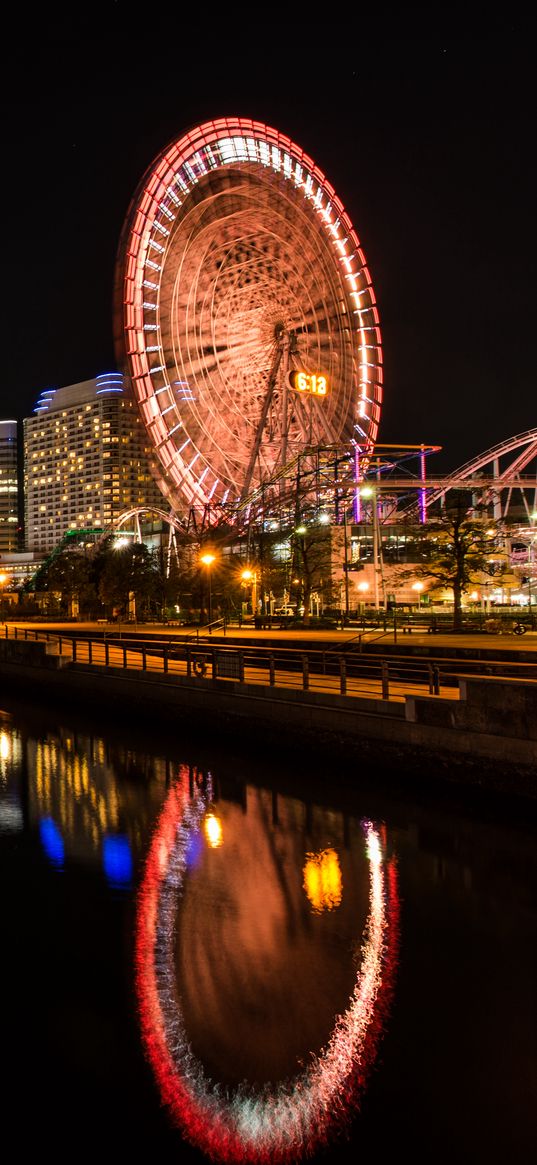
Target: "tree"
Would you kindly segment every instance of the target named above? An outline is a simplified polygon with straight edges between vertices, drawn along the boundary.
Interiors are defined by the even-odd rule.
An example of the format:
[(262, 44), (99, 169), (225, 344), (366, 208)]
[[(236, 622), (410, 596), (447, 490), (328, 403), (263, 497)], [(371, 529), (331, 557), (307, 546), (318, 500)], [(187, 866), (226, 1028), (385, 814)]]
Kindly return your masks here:
[(83, 553), (70, 550), (64, 550), (58, 554), (44, 570), (38, 582), (41, 590), (51, 593), (59, 593), (61, 597), (61, 603), (63, 607), (78, 605), (84, 606), (96, 596), (92, 584), (88, 560)]
[(140, 543), (135, 543), (123, 548), (106, 552), (100, 573), (99, 584), (99, 595), (104, 605), (119, 609), (124, 615), (128, 612), (131, 595), (134, 595), (140, 614), (146, 614), (152, 600), (156, 598), (159, 588), (159, 577), (158, 568), (152, 555), (146, 546)]
[(295, 530), (292, 567), (292, 573), (297, 575), (300, 579), (299, 587), (304, 609), (304, 622), (308, 624), (310, 616), (310, 601), (313, 592), (322, 588), (327, 579), (331, 581), (331, 539), (330, 530), (323, 526), (307, 526), (299, 525)]
[(476, 508), (468, 509), (468, 495), (461, 491), (450, 491), (443, 516), (429, 519), (419, 542), (425, 551), (425, 560), (413, 571), (414, 575), (436, 579), (440, 584), (453, 591), (454, 619), (454, 629), (460, 630), (462, 623), (462, 596), (467, 587), (478, 580), (480, 574), (491, 575), (495, 572), (490, 560), (496, 548), (498, 533), (497, 525), (485, 513), (476, 515)]

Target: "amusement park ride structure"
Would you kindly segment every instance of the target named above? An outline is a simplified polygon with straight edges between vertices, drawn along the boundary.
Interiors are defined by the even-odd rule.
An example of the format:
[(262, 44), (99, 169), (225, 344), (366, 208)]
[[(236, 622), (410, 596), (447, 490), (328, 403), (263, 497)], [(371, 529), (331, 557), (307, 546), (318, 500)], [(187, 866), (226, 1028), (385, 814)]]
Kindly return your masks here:
[(429, 459), (439, 445), (388, 446), (377, 443), (382, 395), (382, 355), (378, 313), (366, 259), (349, 217), (324, 174), (299, 146), (273, 128), (245, 118), (222, 118), (194, 128), (167, 147), (149, 168), (131, 202), (120, 241), (116, 271), (115, 337), (119, 364), (127, 374), (153, 449), (164, 507), (159, 511), (132, 510), (114, 524), (142, 541), (144, 519), (158, 520), (169, 531), (168, 554), (180, 543), (193, 544), (215, 538), (223, 545), (251, 544), (256, 535), (321, 522), (334, 526), (426, 523), (429, 515), (442, 509), (451, 490), (468, 490), (469, 506), (486, 506), (492, 518), (532, 528), (537, 510), (537, 430), (529, 430), (489, 450), (445, 478), (428, 473)]
[(364, 457), (364, 469), (358, 478), (355, 474), (357, 447), (320, 448), (306, 450), (272, 479), (264, 482), (239, 505), (219, 505), (191, 506), (181, 512), (132, 510), (120, 516), (113, 528), (103, 533), (103, 539), (119, 528), (128, 528), (136, 539), (142, 542), (142, 520), (155, 517), (168, 528), (171, 542), (194, 543), (214, 535), (236, 541), (251, 532), (291, 527), (299, 522), (329, 520), (331, 525), (373, 523), (372, 507), (363, 494), (373, 490), (377, 500), (376, 513), (380, 525), (425, 523), (430, 515), (440, 515), (452, 490), (463, 490), (468, 496), (469, 507), (484, 507), (495, 520), (516, 529), (534, 530), (537, 512), (537, 433), (537, 428), (518, 435), (480, 455), (445, 477), (426, 474), (427, 457), (439, 450), (438, 446), (373, 446)]
[(450, 489), (465, 488), (492, 507), (495, 518), (507, 518), (516, 495), (528, 520), (536, 507), (535, 478), (525, 473), (536, 459), (537, 431), (526, 432), (481, 455), (445, 479), (428, 474), (428, 458), (440, 447), (429, 445), (397, 447), (376, 444), (382, 395), (382, 355), (378, 314), (371, 279), (357, 235), (335, 191), (315, 163), (289, 138), (261, 123), (241, 118), (222, 118), (190, 130), (160, 154), (144, 176), (129, 208), (118, 251), (115, 325), (118, 360), (128, 374), (156, 458), (159, 486), (170, 508), (165, 517), (174, 538), (197, 540), (217, 531), (236, 539), (249, 530), (312, 521), (320, 514), (333, 525), (371, 520), (372, 507), (362, 502), (361, 487), (368, 481), (374, 489), (378, 521), (425, 521), (431, 507), (442, 506)]

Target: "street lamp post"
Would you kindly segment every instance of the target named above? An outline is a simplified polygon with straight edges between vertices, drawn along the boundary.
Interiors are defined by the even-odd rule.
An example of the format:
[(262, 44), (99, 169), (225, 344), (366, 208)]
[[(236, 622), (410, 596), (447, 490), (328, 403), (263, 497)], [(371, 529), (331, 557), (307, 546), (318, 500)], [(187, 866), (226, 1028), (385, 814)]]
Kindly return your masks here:
[(207, 552), (200, 557), (200, 560), (207, 568), (209, 587), (208, 623), (211, 624), (212, 620), (212, 594), (211, 571), (212, 564), (214, 563), (216, 557), (214, 554)]
[(345, 616), (348, 622), (349, 616), (349, 569), (348, 546), (348, 535), (347, 516), (345, 511), (343, 524), (344, 536), (344, 552), (345, 596)]
[(241, 573), (241, 579), (245, 582), (251, 582), (252, 586), (251, 597), (252, 612), (255, 619), (257, 612), (257, 594), (258, 578), (257, 571), (247, 568)]
[[(381, 577), (381, 584), (384, 591), (384, 585), (380, 551), (380, 546), (378, 504), (377, 492), (373, 486), (369, 485), (364, 485), (359, 491), (361, 496), (367, 499), (371, 499), (372, 515), (373, 543), (374, 588), (374, 599), (375, 609), (379, 611), (379, 574)], [(382, 605), (385, 606), (384, 600)]]

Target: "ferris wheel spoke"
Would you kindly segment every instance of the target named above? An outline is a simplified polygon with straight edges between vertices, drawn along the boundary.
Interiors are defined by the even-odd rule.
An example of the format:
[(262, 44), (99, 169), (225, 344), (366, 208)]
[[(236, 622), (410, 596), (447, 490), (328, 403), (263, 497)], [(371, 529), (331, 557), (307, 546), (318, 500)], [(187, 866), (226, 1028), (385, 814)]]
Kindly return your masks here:
[(259, 453), (263, 434), (276, 382), (277, 375), (283, 355), (283, 347), (278, 347), (275, 353), (259, 421), (255, 435), (244, 481), (242, 496), (248, 494), (255, 466)]

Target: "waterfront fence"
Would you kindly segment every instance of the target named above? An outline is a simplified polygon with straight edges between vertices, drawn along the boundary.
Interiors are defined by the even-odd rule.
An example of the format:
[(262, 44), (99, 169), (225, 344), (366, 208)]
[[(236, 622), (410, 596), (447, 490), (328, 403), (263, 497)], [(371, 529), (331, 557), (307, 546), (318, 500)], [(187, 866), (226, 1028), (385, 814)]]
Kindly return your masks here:
[(170, 679), (182, 677), (194, 682), (251, 684), (295, 690), (326, 692), (341, 696), (401, 700), (412, 694), (444, 695), (454, 699), (458, 693), (458, 671), (468, 674), (466, 660), (462, 668), (454, 661), (435, 661), (406, 658), (381, 659), (368, 657), (357, 647), (356, 652), (335, 648), (303, 650), (305, 648), (219, 645), (197, 640), (123, 638), (107, 633), (95, 637), (11, 625), (5, 627), (6, 638), (46, 642), (49, 652), (82, 668), (86, 667), (161, 674)]

